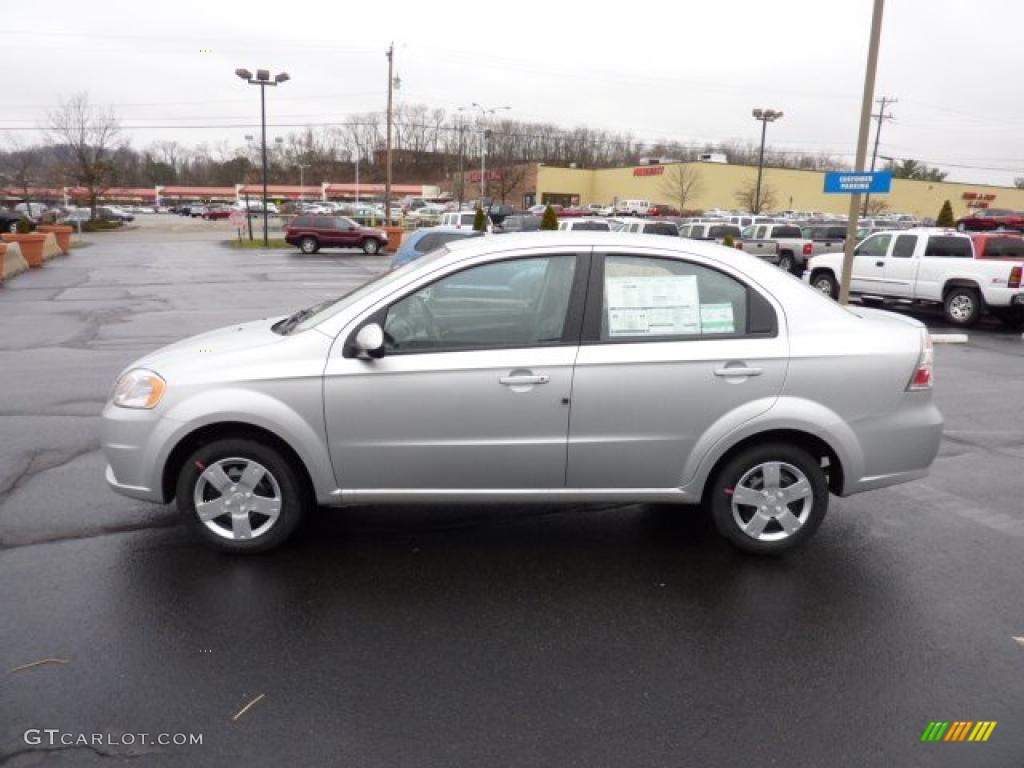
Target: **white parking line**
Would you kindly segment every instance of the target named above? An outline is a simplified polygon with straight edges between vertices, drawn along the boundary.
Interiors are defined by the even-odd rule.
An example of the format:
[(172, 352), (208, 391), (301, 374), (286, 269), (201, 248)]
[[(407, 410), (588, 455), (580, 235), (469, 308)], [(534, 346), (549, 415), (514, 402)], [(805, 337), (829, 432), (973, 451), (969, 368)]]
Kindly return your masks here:
[(933, 333), (929, 334), (932, 341), (937, 344), (943, 343), (948, 344), (963, 344), (968, 343), (969, 338), (967, 334), (938, 334)]

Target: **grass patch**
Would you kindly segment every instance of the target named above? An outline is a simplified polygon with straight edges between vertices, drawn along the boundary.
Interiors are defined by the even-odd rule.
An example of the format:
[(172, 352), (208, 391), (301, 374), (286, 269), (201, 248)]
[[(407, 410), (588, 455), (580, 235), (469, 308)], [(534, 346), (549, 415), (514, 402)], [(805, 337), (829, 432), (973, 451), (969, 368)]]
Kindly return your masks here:
[(245, 239), (239, 240), (236, 238), (226, 242), (226, 245), (233, 248), (240, 249), (264, 249), (268, 247), (271, 249), (280, 249), (293, 247), (283, 239), (273, 238), (269, 238), (269, 246), (264, 246), (262, 238), (251, 240)]

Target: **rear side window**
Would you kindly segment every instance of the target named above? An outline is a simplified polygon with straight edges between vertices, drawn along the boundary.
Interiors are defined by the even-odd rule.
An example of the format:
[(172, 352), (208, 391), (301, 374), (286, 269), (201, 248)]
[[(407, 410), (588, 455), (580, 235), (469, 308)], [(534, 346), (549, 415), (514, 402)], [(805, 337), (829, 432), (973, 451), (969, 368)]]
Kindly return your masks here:
[(987, 239), (984, 254), (986, 258), (1005, 258), (1024, 259), (1024, 238), (1019, 238), (1000, 237)]
[(845, 240), (847, 231), (845, 227), (831, 227), (826, 230), (826, 238), (832, 240)]
[(689, 237), (693, 239), (701, 239), (704, 237), (705, 227), (702, 225), (694, 225), (691, 229)]
[[(604, 290), (600, 337), (602, 341), (633, 340), (686, 337), (713, 338), (770, 332), (774, 326), (774, 313), (764, 299), (730, 276), (713, 269), (682, 260), (633, 256), (607, 256), (604, 269)], [(759, 323), (751, 324), (749, 308), (752, 300), (758, 302)], [(766, 322), (762, 304), (766, 306), (772, 320)]]
[(461, 224), (464, 226), (472, 226), (475, 218), (475, 213), (465, 213), (461, 215)]
[(574, 224), (573, 229), (577, 230), (596, 231), (609, 231), (610, 228), (607, 222), (599, 221), (579, 221)]
[(794, 226), (780, 226), (773, 229), (773, 237), (778, 238), (801, 238), (801, 233), (799, 228)]
[(293, 223), (294, 227), (308, 228), (313, 226), (313, 217), (304, 216), (300, 216), (295, 219)]
[(915, 249), (917, 240), (916, 236), (910, 235), (899, 235), (896, 239), (892, 254), (894, 258), (912, 258)]
[(717, 226), (711, 226), (708, 231), (708, 238), (720, 238), (729, 235), (729, 236), (738, 237), (740, 231), (738, 227), (730, 225), (724, 226), (719, 225)]
[(958, 258), (972, 258), (972, 252), (971, 241), (965, 237), (943, 236), (929, 236), (924, 256), (931, 257)]

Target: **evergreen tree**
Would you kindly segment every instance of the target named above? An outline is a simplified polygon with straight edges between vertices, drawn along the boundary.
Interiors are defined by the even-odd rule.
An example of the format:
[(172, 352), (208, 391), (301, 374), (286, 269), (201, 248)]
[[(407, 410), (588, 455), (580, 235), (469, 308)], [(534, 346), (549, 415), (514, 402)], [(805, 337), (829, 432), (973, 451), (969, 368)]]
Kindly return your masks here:
[(473, 231), (483, 232), (486, 231), (486, 215), (481, 207), (477, 207), (475, 212), (473, 224)]
[(950, 227), (954, 226), (955, 221), (950, 201), (947, 199), (943, 204), (936, 220), (936, 226), (943, 227)]
[(540, 230), (558, 230), (558, 221), (557, 216), (551, 205), (547, 205), (544, 211), (539, 227)]

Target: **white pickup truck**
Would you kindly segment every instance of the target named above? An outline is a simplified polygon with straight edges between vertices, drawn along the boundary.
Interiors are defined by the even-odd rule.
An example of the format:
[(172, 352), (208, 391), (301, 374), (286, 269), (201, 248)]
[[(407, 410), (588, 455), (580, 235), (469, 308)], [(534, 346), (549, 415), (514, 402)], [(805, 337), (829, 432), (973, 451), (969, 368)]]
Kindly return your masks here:
[[(1024, 262), (976, 259), (971, 238), (954, 230), (934, 228), (916, 228), (875, 233), (860, 242), (855, 249), (850, 293), (870, 302), (890, 301), (942, 303), (947, 322), (965, 327), (975, 324), (986, 310), (1008, 324), (1017, 325), (1024, 319), (1024, 289), (1022, 285)], [(844, 253), (831, 253), (812, 257), (804, 276), (812, 286), (834, 298), (838, 296)]]
[(753, 224), (743, 229), (741, 239), (734, 244), (736, 248), (766, 260), (795, 275), (802, 275), (807, 259), (813, 255), (813, 242), (803, 238), (800, 228), (792, 224), (772, 223)]

